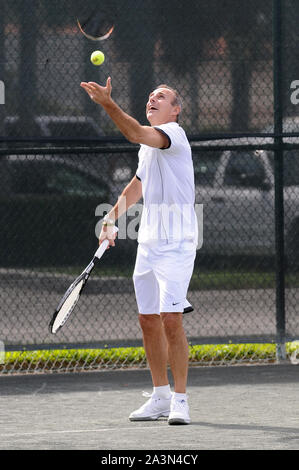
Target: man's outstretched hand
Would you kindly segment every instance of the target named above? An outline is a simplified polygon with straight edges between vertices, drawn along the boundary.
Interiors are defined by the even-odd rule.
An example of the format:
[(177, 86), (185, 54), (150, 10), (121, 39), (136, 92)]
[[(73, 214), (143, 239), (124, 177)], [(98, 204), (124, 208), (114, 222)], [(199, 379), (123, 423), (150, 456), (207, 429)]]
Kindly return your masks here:
[(81, 82), (80, 86), (87, 92), (89, 96), (94, 102), (103, 106), (108, 105), (111, 100), (111, 94), (112, 88), (111, 81), (111, 77), (108, 77), (106, 84), (106, 86), (102, 86), (98, 84), (95, 82)]

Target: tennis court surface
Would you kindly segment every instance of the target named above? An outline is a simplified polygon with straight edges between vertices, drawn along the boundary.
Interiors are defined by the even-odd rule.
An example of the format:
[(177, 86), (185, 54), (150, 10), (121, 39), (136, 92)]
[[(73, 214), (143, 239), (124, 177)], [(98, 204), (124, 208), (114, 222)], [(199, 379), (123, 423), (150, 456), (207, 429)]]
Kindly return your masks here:
[(276, 365), (190, 368), (188, 393), (192, 422), (189, 426), (169, 426), (165, 418), (151, 422), (130, 422), (127, 415), (146, 400), (142, 395), (142, 391), (151, 391), (150, 370), (123, 370), (91, 372), (72, 374), (50, 374), (7, 376), (0, 376), (0, 411), (1, 417), (0, 446), (1, 450), (133, 450), (168, 450), (187, 451), (216, 450), (276, 450), (299, 449), (299, 366), (286, 363)]

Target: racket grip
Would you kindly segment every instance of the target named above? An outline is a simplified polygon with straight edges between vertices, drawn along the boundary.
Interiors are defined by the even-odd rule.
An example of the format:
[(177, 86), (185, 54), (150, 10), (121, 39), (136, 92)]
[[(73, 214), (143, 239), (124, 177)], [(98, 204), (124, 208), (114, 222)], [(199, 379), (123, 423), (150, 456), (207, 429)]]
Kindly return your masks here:
[[(109, 240), (107, 239), (105, 239), (100, 245), (96, 252), (94, 256), (100, 259), (103, 254), (106, 250), (109, 244)], [(115, 225), (113, 228), (113, 232), (116, 233), (118, 232), (118, 229)]]

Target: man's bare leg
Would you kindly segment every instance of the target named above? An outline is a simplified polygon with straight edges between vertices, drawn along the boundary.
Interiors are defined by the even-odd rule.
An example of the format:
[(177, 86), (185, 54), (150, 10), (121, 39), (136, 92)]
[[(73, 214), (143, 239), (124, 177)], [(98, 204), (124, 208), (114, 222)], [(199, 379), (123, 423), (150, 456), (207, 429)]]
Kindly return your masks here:
[(143, 342), (147, 359), (151, 372), (153, 384), (156, 387), (167, 385), (169, 382), (167, 373), (168, 351), (167, 342), (161, 318), (159, 314), (147, 314), (145, 315), (139, 314), (139, 321), (142, 329), (143, 337)]
[(188, 370), (189, 350), (186, 335), (183, 326), (183, 313), (162, 313), (161, 316), (166, 338), (167, 337), (169, 361), (174, 381), (174, 391), (178, 393), (186, 393)]

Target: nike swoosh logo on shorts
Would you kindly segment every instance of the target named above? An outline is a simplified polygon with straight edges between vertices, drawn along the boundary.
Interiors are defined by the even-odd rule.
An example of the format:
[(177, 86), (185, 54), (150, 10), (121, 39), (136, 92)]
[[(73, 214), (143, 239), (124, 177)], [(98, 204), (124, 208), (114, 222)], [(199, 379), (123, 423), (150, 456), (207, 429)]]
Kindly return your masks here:
[(182, 302), (178, 302), (176, 303), (172, 303), (173, 306), (180, 304)]

